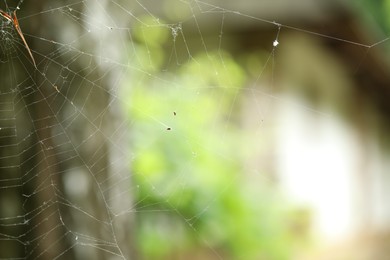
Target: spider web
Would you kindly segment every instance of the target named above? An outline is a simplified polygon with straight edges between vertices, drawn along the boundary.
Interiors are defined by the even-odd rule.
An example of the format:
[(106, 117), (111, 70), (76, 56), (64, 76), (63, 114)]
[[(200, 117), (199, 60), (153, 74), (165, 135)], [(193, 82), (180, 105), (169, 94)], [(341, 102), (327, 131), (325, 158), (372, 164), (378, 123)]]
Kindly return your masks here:
[[(275, 183), (272, 167), (262, 159), (260, 163), (254, 157), (262, 155), (272, 132), (273, 104), (288, 103), (277, 91), (278, 53), (284, 46), (293, 45), (292, 38), (282, 38), (285, 33), (296, 32), (311, 40), (327, 40), (361, 50), (357, 71), (364, 64), (367, 51), (389, 44), (386, 37), (371, 44), (355, 41), (341, 35), (326, 34), (279, 21), (277, 17), (255, 10), (243, 12), (240, 6), (221, 1), (92, 1), (43, 1), (36, 6), (30, 1), (20, 1), (17, 6), (2, 6), (5, 11), (17, 10), (20, 24), (37, 64), (35, 70), (23, 43), (10, 22), (1, 18), (0, 167), (1, 174), (0, 185), (0, 258), (5, 259), (228, 259), (257, 259), (262, 256), (274, 259), (288, 259), (283, 252), (253, 238), (264, 236), (263, 228), (285, 221), (281, 215), (286, 209), (278, 192), (270, 191), (269, 186)], [(235, 46), (230, 46), (230, 39), (240, 37), (238, 30), (245, 25), (264, 27), (264, 35), (253, 36), (254, 42), (262, 45), (258, 49), (250, 47), (247, 71), (237, 62)], [(291, 105), (316, 117), (325, 118), (334, 116), (327, 110), (302, 102)], [(259, 213), (264, 224), (254, 227), (244, 223), (232, 223), (226, 212), (244, 212), (242, 219), (258, 219)], [(248, 201), (250, 208), (237, 207), (234, 202), (240, 199)], [(247, 241), (233, 244), (231, 238), (240, 233)], [(252, 130), (244, 133), (240, 130), (244, 126)], [(237, 248), (244, 248), (245, 254)]]

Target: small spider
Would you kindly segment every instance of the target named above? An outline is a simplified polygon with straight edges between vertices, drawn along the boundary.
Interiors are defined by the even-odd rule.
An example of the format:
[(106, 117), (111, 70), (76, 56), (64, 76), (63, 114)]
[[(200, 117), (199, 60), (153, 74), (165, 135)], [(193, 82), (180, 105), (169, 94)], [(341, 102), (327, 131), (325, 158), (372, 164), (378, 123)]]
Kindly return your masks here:
[(30, 56), (32, 61), (35, 68), (37, 68), (34, 58), (28, 45), (21, 30), (16, 14), (16, 10), (10, 14), (0, 9), (0, 15), (7, 20), (12, 23), (15, 29), (18, 33), (24, 44)]

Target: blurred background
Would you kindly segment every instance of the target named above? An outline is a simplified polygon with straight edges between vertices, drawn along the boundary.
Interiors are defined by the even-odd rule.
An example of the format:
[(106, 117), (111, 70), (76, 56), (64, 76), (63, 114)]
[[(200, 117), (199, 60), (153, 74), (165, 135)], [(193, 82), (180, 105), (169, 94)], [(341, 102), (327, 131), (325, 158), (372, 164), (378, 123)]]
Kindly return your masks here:
[(299, 0), (295, 1), (172, 0), (30, 1), (10, 2), (2, 0), (0, 8), (9, 13), (15, 11), (28, 45), (37, 64), (35, 68), (25, 46), (15, 28), (16, 22), (0, 16), (0, 259), (265, 259), (388, 259), (390, 252), (390, 164), (389, 157), (390, 97), (389, 54), (390, 46), (390, 1)]

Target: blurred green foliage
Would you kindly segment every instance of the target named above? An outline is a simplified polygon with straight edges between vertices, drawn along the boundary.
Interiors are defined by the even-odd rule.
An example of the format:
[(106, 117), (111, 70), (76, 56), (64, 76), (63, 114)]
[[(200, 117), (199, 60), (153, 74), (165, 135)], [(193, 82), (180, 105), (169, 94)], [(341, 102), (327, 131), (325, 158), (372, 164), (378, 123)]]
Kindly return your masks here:
[(369, 23), (373, 24), (371, 28), (376, 30), (381, 28), (383, 35), (389, 35), (390, 29), (390, 0), (380, 0), (374, 1), (364, 0), (360, 0), (355, 3), (357, 6), (361, 16)]
[[(134, 29), (133, 42), (134, 57), (132, 67), (142, 68), (131, 73), (125, 83), (128, 116), (132, 122), (131, 133), (131, 149), (134, 156), (131, 165), (135, 190), (136, 233), (141, 259), (191, 259), (187, 256), (198, 251), (208, 252), (210, 259), (215, 259), (217, 254), (226, 259), (290, 259), (297, 237), (292, 230), (292, 222), (296, 217), (274, 188), (266, 181), (253, 183), (244, 169), (248, 147), (247, 133), (240, 126), (239, 111), (240, 93), (246, 81), (247, 76), (242, 67), (227, 53), (220, 49), (215, 51), (200, 52), (178, 67), (174, 77), (168, 70), (163, 68), (171, 57), (164, 46), (172, 35), (169, 27), (161, 26), (162, 22), (145, 17), (142, 24)], [(254, 139), (253, 145), (259, 145)]]

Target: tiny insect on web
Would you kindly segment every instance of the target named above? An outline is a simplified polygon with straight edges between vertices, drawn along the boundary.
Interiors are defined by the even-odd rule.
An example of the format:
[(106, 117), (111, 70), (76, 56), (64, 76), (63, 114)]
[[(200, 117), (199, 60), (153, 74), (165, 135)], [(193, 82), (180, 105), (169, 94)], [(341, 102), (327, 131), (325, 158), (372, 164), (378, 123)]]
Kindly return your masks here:
[(30, 56), (32, 61), (35, 68), (37, 68), (35, 61), (35, 60), (29, 47), (25, 39), (20, 27), (16, 14), (16, 10), (14, 11), (10, 14), (0, 9), (0, 15), (7, 20), (12, 23), (15, 29), (19, 35)]

